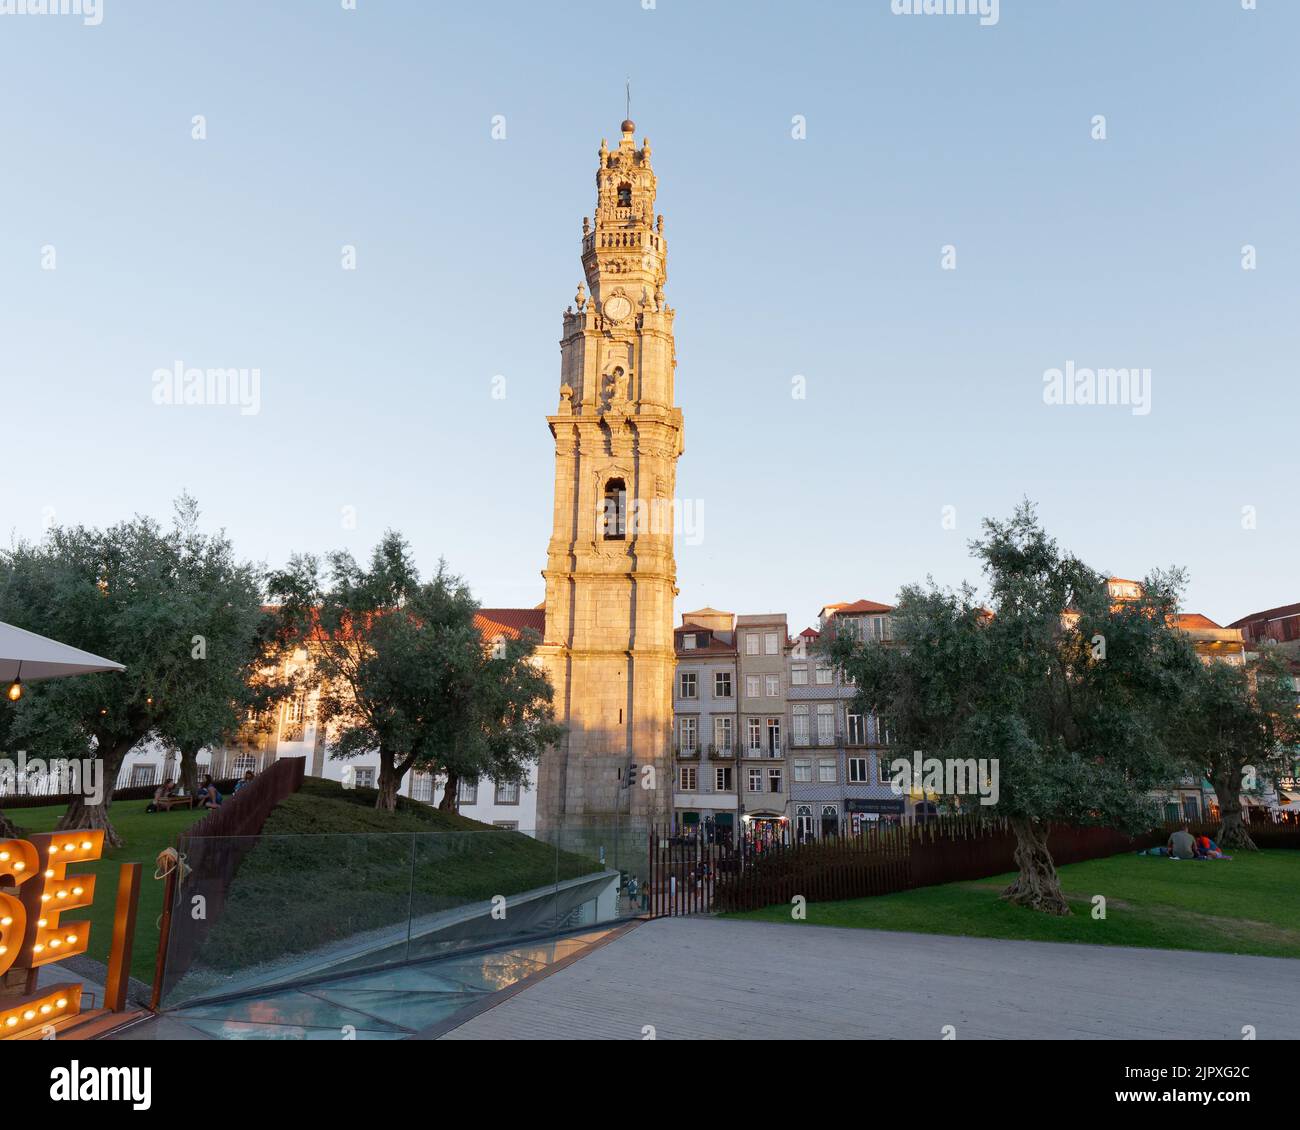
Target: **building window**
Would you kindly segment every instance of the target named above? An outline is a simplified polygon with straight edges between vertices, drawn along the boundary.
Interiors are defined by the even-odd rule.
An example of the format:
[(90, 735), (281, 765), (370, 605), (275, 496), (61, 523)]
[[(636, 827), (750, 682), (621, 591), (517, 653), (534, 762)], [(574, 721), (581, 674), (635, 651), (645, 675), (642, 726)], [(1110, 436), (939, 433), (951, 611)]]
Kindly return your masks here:
[(499, 805), (517, 805), (519, 801), (520, 789), (518, 783), (508, 782), (496, 782), (495, 787), (495, 803)]
[(792, 741), (795, 746), (806, 746), (809, 742), (809, 706), (794, 706), (793, 711), (793, 720)]
[(768, 770), (768, 791), (771, 793), (781, 793), (783, 790), (783, 776), (782, 769), (778, 767), (773, 767)]
[(781, 718), (767, 718), (767, 731), (768, 751), (770, 756), (777, 757), (781, 755)]
[(868, 759), (864, 757), (849, 757), (848, 762), (848, 778), (850, 783), (869, 783), (868, 766)]
[(780, 675), (770, 674), (765, 677), (766, 685), (766, 693), (767, 697), (780, 697)]
[(732, 698), (732, 676), (730, 671), (718, 671), (714, 673), (715, 677), (715, 681), (714, 694), (715, 698)]
[(810, 760), (795, 760), (793, 764), (793, 779), (795, 783), (811, 783), (812, 779), (812, 765)]
[(629, 208), (632, 204), (632, 189), (630, 183), (621, 183), (617, 189), (618, 208)]
[(829, 745), (834, 743), (834, 707), (830, 704), (823, 704), (817, 706), (817, 736), (819, 745)]
[(754, 752), (761, 752), (762, 746), (762, 729), (761, 720), (757, 718), (750, 718), (748, 724), (748, 740), (749, 749)]
[(680, 791), (687, 792), (692, 792), (697, 790), (697, 767), (692, 765), (679, 766), (679, 773)]
[(626, 483), (621, 477), (607, 480), (604, 490), (604, 539), (609, 540), (621, 540), (625, 538), (626, 528)]
[(759, 637), (758, 633), (746, 633), (745, 641), (746, 643), (746, 654), (755, 656), (759, 654)]
[(847, 717), (848, 744), (856, 746), (864, 745), (866, 741), (866, 728), (864, 716), (860, 714), (849, 713)]
[(698, 734), (697, 721), (696, 717), (683, 717), (679, 721), (680, 748), (682, 752), (694, 751), (697, 747), (697, 738)]
[(697, 646), (696, 634), (692, 633), (684, 633), (681, 638), (682, 640), (682, 648), (685, 650), (695, 650)]
[(751, 698), (757, 698), (761, 696), (760, 685), (760, 680), (758, 676), (751, 675), (746, 677), (746, 697)]
[(835, 761), (831, 759), (819, 759), (818, 764), (818, 774), (819, 782), (824, 783), (836, 783), (837, 779), (837, 766)]
[(821, 813), (821, 834), (823, 838), (838, 836), (839, 828), (838, 805), (823, 805)]
[(462, 778), (457, 784), (457, 799), (458, 805), (465, 805), (472, 806), (477, 804), (478, 779), (472, 781)]
[(877, 755), (877, 759), (878, 780), (881, 785), (892, 784), (893, 778), (889, 760), (883, 755)]
[(799, 841), (811, 839), (813, 834), (813, 817), (811, 805), (798, 805), (796, 809), (796, 830)]
[(730, 752), (733, 744), (733, 719), (728, 716), (720, 716), (714, 718), (714, 744), (719, 752)]
[(833, 675), (831, 666), (822, 664), (818, 664), (816, 668), (815, 677), (815, 681), (817, 685), (831, 685), (833, 681)]
[(762, 769), (755, 767), (751, 767), (748, 772), (748, 788), (750, 792), (760, 792), (762, 789)]
[(233, 775), (242, 778), (245, 773), (251, 771), (256, 771), (257, 765), (255, 756), (251, 754), (241, 754), (234, 759), (233, 768)]
[(413, 774), (411, 795), (414, 800), (426, 803), (433, 803), (433, 777), (431, 773), (418, 772)]
[(519, 826), (517, 821), (493, 821), (493, 826), (499, 829), (504, 830), (517, 831)]
[(693, 700), (698, 698), (698, 674), (695, 672), (682, 672), (680, 675), (680, 697), (683, 699), (689, 699)]
[(768, 655), (776, 655), (779, 651), (779, 637), (777, 632), (769, 632), (765, 634), (765, 653)]
[(732, 767), (715, 767), (715, 792), (729, 792), (733, 791), (733, 774)]
[(876, 732), (876, 738), (877, 744), (887, 746), (892, 745), (892, 736), (886, 723), (872, 715)]
[(354, 783), (356, 787), (371, 788), (375, 787), (375, 769), (372, 767), (358, 767), (354, 769)]
[(797, 686), (806, 686), (808, 682), (808, 674), (806, 666), (793, 666), (791, 672), (791, 684)]
[(283, 722), (281, 736), (281, 740), (288, 742), (301, 742), (304, 738), (304, 733), (306, 709), (306, 694), (300, 694), (285, 703), (283, 710)]

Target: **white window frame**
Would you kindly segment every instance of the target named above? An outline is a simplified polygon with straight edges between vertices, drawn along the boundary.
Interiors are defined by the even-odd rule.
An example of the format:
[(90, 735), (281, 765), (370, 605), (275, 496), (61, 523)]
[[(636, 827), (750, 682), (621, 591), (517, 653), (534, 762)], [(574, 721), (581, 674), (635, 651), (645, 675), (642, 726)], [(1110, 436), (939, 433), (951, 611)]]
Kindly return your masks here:
[(689, 750), (693, 751), (698, 749), (698, 719), (693, 716), (684, 716), (679, 719), (679, 747), (684, 752)]
[(817, 721), (817, 745), (822, 746), (832, 745), (834, 741), (834, 706), (830, 704), (818, 704), (816, 713)]
[(729, 716), (723, 715), (714, 717), (714, 745), (718, 750), (729, 751), (733, 748), (733, 740), (734, 736), (733, 719)]

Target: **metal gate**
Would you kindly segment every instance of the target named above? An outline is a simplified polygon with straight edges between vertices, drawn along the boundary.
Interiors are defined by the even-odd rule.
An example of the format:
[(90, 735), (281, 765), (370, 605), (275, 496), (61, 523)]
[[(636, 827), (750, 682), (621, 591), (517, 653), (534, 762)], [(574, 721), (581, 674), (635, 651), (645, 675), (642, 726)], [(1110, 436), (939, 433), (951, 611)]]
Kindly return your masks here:
[(712, 912), (715, 908), (715, 895), (720, 885), (736, 882), (745, 870), (766, 853), (779, 852), (787, 846), (783, 837), (765, 839), (745, 834), (743, 830), (734, 839), (730, 834), (683, 831), (675, 833), (652, 826), (649, 833), (648, 890), (649, 915), (654, 918)]

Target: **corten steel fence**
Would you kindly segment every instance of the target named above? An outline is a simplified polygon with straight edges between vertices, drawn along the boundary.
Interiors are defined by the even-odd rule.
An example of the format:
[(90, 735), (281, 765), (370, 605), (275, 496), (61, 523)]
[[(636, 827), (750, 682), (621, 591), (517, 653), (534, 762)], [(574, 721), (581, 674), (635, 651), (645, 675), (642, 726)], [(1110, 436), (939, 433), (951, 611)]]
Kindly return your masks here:
[[(169, 884), (155, 980), (155, 1000), (187, 971), (194, 952), (220, 917), (229, 890), (243, 858), (252, 848), (274, 806), (300, 789), (304, 778), (305, 757), (277, 759), (270, 767), (179, 836), (177, 847), (181, 862), (180, 881)], [(203, 898), (203, 915), (181, 931), (170, 931), (171, 915), (191, 906), (196, 895)]]
[[(797, 895), (811, 902), (866, 897), (951, 882), (979, 879), (1015, 871), (1015, 835), (1006, 822), (944, 816), (921, 823), (864, 826), (861, 832), (790, 844), (722, 840), (710, 843), (705, 837), (672, 836), (651, 830), (647, 912), (656, 917), (715, 911), (749, 910), (788, 902)], [(1064, 865), (1162, 845), (1173, 831), (1186, 826), (1195, 835), (1215, 836), (1218, 824), (1171, 822), (1135, 836), (1104, 827), (1052, 826), (1047, 843), (1055, 863)], [(1260, 848), (1300, 848), (1300, 819), (1252, 810), (1249, 821), (1249, 833)]]

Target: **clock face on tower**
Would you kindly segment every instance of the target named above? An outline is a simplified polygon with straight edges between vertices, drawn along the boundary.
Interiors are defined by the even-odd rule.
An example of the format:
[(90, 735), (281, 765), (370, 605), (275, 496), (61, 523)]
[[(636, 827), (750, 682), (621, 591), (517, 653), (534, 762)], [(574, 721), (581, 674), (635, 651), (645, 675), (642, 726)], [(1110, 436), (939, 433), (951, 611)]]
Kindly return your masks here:
[(632, 306), (630, 300), (622, 294), (616, 294), (607, 300), (604, 305), (604, 315), (613, 322), (620, 322), (627, 318), (632, 312)]

